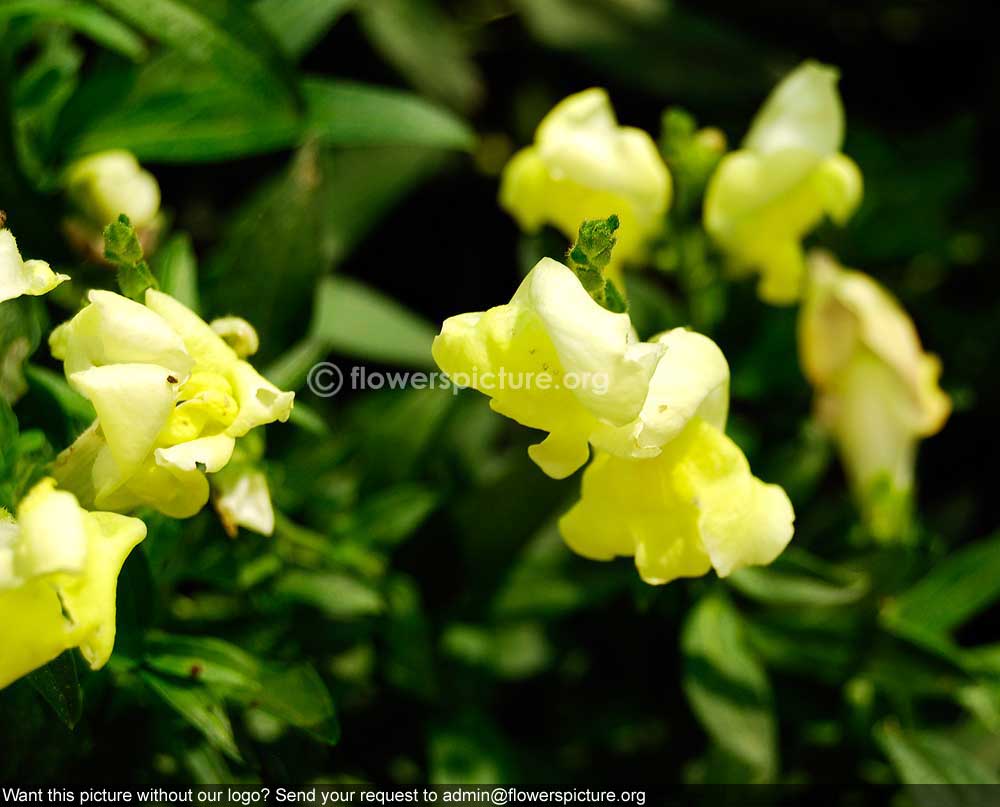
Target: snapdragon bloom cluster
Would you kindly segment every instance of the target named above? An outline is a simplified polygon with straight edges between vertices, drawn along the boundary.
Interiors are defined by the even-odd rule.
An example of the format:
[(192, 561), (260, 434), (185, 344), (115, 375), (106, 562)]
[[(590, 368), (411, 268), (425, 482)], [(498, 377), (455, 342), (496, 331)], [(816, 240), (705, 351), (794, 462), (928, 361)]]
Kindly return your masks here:
[(571, 373), (578, 379), (601, 376), (608, 384), (481, 390), (491, 396), (491, 408), (523, 425), (548, 432), (546, 439), (528, 449), (532, 459), (549, 477), (564, 478), (584, 465), (594, 450), (594, 458), (584, 474), (582, 498), (559, 522), (566, 544), (583, 556), (600, 560), (633, 555), (641, 577), (652, 585), (704, 574), (712, 568), (722, 577), (743, 566), (771, 563), (792, 538), (794, 514), (786, 492), (754, 477), (741, 450), (724, 434), (729, 402), (729, 367), (719, 348), (709, 338), (679, 327), (645, 342), (639, 340), (627, 313), (615, 313), (597, 304), (570, 267), (545, 258), (532, 269), (507, 305), (448, 318), (433, 345), (433, 356), (443, 371), (454, 377), (480, 378), (489, 373), (547, 373), (557, 380)]
[[(257, 349), (257, 334), (248, 323), (232, 316), (208, 324), (171, 296), (149, 288), (143, 304), (109, 291), (91, 290), (85, 308), (50, 334), (52, 354), (63, 361), (69, 384), (92, 403), (98, 418), (55, 462), (51, 476), (41, 480), (18, 503), (15, 515), (0, 510), (0, 689), (76, 647), (94, 670), (104, 665), (112, 653), (116, 630), (115, 603), (118, 576), (129, 553), (147, 534), (142, 520), (124, 514), (146, 505), (178, 519), (196, 514), (209, 499), (208, 474), (224, 471), (240, 438), (259, 425), (289, 418), (294, 396), (273, 387), (244, 358)], [(274, 521), (265, 479), (245, 458), (217, 483), (218, 508), (231, 535), (239, 524), (269, 534)], [(68, 279), (39, 260), (24, 261), (9, 230), (0, 230), (0, 303), (25, 295), (41, 295)]]

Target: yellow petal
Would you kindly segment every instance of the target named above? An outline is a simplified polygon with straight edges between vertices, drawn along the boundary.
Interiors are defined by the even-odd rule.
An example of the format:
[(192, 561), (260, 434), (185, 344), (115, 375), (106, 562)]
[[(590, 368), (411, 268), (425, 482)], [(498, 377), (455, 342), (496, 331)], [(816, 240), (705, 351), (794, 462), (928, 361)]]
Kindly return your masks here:
[[(161, 366), (150, 364), (112, 364), (78, 372), (69, 377), (70, 383), (94, 405), (103, 433), (122, 479), (131, 475), (150, 454), (160, 433), (174, 409), (178, 385), (177, 379)], [(99, 486), (99, 494), (107, 490)]]
[(194, 364), (180, 337), (166, 321), (148, 308), (119, 294), (95, 289), (88, 296), (91, 303), (69, 321), (56, 328), (52, 333), (49, 341), (53, 356), (64, 361), (67, 378), (92, 367), (119, 364), (141, 364), (158, 365), (182, 382)]
[(659, 585), (680, 577), (700, 576), (713, 567), (721, 577), (743, 566), (771, 563), (792, 538), (793, 511), (783, 490), (754, 478), (740, 449), (721, 432), (697, 417), (654, 460), (626, 460), (600, 453), (584, 473), (581, 500), (560, 520), (560, 528), (569, 547), (585, 557), (608, 560), (616, 556), (634, 556), (639, 573), (646, 582)]
[(225, 433), (233, 437), (243, 436), (252, 429), (273, 422), (287, 422), (294, 404), (294, 393), (290, 391), (282, 391), (262, 376), (248, 362), (240, 361), (231, 367), (227, 376), (233, 387), (233, 393), (239, 405), (239, 412), (233, 423), (227, 429)]
[(46, 582), (36, 581), (8, 590), (0, 589), (0, 647), (4, 648), (0, 656), (0, 690), (19, 678), (53, 660), (75, 644), (76, 631), (63, 617), (60, 602), (55, 590)]
[(212, 473), (219, 471), (230, 461), (235, 445), (235, 439), (225, 434), (218, 434), (184, 442), (167, 448), (158, 448), (155, 452), (156, 463), (162, 467), (175, 468), (181, 471), (197, 471)]
[(243, 318), (232, 316), (215, 319), (209, 325), (234, 351), (241, 359), (255, 354), (259, 348), (259, 337), (252, 325)]
[(20, 533), (14, 554), (15, 574), (24, 580), (60, 572), (79, 573), (83, 571), (87, 556), (87, 540), (84, 519), (85, 514), (71, 493), (55, 490), (55, 479), (43, 479), (20, 502), (17, 513), (17, 521)]
[(0, 228), (0, 303), (25, 295), (37, 296), (47, 293), (64, 281), (69, 279), (68, 275), (54, 273), (46, 262), (39, 260), (23, 261), (17, 247), (16, 241), (10, 230)]
[(839, 76), (837, 69), (808, 60), (790, 73), (774, 88), (758, 112), (743, 143), (744, 148), (763, 153), (779, 151), (790, 148), (808, 150), (820, 155), (832, 154), (841, 148), (844, 130), (844, 111), (837, 87)]
[(116, 602), (117, 580), (126, 559), (132, 550), (146, 537), (146, 526), (141, 520), (113, 513), (92, 512), (85, 514), (88, 540), (86, 569), (82, 575), (62, 577), (59, 582), (60, 597), (67, 613), (79, 631), (79, 649), (92, 669), (98, 669), (106, 663), (112, 653), (116, 631)]
[(718, 346), (709, 338), (683, 328), (675, 328), (651, 340), (665, 349), (652, 376), (644, 403), (636, 419), (621, 427), (600, 429), (591, 437), (596, 448), (618, 455), (645, 458), (656, 456), (663, 446), (679, 434), (694, 417), (699, 417), (719, 430), (724, 430), (728, 412), (730, 374), (728, 364)]
[(259, 534), (269, 536), (273, 533), (275, 519), (274, 512), (266, 476), (259, 470), (240, 470), (214, 475), (211, 483), (215, 493), (214, 504), (229, 534), (235, 536), (237, 527), (243, 527)]

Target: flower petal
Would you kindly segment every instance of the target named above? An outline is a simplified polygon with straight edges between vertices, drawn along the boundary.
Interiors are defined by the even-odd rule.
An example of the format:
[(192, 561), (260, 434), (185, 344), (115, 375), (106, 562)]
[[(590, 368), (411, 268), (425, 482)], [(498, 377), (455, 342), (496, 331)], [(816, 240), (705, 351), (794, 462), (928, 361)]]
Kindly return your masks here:
[[(122, 479), (129, 477), (149, 455), (175, 404), (177, 379), (161, 366), (150, 364), (114, 364), (95, 367), (70, 376), (70, 383), (94, 405), (103, 433)], [(98, 486), (98, 495), (107, 491)]]
[(763, 154), (790, 148), (807, 150), (819, 155), (833, 154), (839, 150), (843, 141), (844, 125), (844, 111), (837, 87), (839, 72), (834, 68), (809, 60), (787, 75), (773, 90), (758, 112), (743, 143), (743, 147)]
[(701, 576), (714, 566), (721, 577), (745, 565), (771, 563), (792, 538), (792, 508), (783, 490), (754, 478), (741, 451), (721, 431), (697, 417), (655, 459), (631, 461), (600, 453), (584, 473), (581, 499), (560, 521), (560, 528), (569, 547), (588, 558), (607, 559), (620, 555), (634, 555), (639, 573), (646, 582), (657, 585), (681, 577)]
[(47, 293), (64, 281), (70, 279), (68, 275), (54, 273), (46, 262), (39, 260), (23, 261), (17, 247), (16, 241), (12, 233), (6, 229), (0, 229), (0, 302), (14, 299), (23, 295), (37, 296)]
[(193, 366), (193, 360), (186, 350), (183, 341), (166, 321), (145, 306), (113, 292), (93, 289), (88, 296), (91, 303), (69, 321), (59, 326), (52, 332), (49, 341), (53, 356), (64, 361), (67, 378), (92, 367), (119, 364), (139, 364), (158, 365), (182, 382)]

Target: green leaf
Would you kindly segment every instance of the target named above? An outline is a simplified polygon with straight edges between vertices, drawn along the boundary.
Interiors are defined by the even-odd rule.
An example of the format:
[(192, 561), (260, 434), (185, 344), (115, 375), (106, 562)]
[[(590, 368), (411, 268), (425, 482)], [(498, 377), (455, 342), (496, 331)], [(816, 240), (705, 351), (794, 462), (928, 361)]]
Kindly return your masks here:
[(710, 595), (701, 600), (689, 615), (683, 629), (682, 648), (684, 655), (683, 689), (698, 719), (715, 742), (724, 750), (750, 768), (751, 781), (772, 781), (777, 773), (777, 732), (771, 691), (765, 671), (746, 643), (743, 625), (738, 613), (722, 596)]
[(21, 16), (30, 16), (64, 24), (89, 37), (96, 42), (133, 60), (140, 61), (146, 57), (147, 49), (142, 39), (129, 28), (111, 15), (90, 4), (71, 0), (6, 0), (0, 7), (0, 23)]
[(844, 605), (858, 602), (870, 591), (870, 580), (866, 574), (826, 563), (802, 550), (788, 549), (775, 563), (768, 567), (750, 567), (739, 570), (727, 579), (727, 583), (748, 597), (767, 604), (789, 606), (822, 607)]
[[(923, 731), (908, 732), (902, 729), (894, 722), (885, 722), (876, 729), (875, 738), (888, 758), (901, 782), (908, 784), (940, 784), (959, 785), (1000, 783), (995, 774), (979, 762), (964, 748), (944, 735)], [(950, 804), (961, 805), (966, 803), (961, 791), (941, 791), (942, 800), (935, 799), (935, 804)]]
[[(237, 211), (217, 251), (208, 260), (203, 288), (206, 309), (237, 314), (252, 322), (262, 338), (257, 361), (266, 364), (282, 346), (301, 334), (301, 322), (310, 314), (306, 308), (317, 278), (340, 262), (398, 198), (438, 164), (439, 155), (419, 150), (371, 149), (330, 154), (313, 145), (301, 149), (284, 174), (266, 185)], [(281, 267), (281, 271), (258, 272), (252, 284), (245, 281), (249, 266)]]
[(24, 372), (27, 360), (38, 347), (41, 337), (44, 316), (42, 304), (35, 298), (22, 297), (0, 303), (0, 396), (9, 402), (15, 402), (28, 390)]
[(280, 104), (297, 92), (294, 82), (294, 75), (274, 39), (255, 15), (248, 13), (244, 3), (239, 0), (147, 0), (139, 4), (133, 0), (96, 0), (102, 5), (123, 18), (152, 38), (187, 56), (194, 63), (208, 63), (229, 78), (230, 82), (252, 87), (265, 97), (270, 94), (269, 103)]
[(349, 620), (378, 615), (384, 611), (384, 603), (380, 594), (368, 584), (354, 577), (334, 572), (320, 572), (290, 571), (280, 578), (273, 589), (276, 597), (304, 604), (317, 609), (327, 617), (334, 620)]
[(52, 708), (63, 723), (70, 729), (74, 728), (82, 716), (83, 698), (79, 682), (73, 653), (69, 651), (62, 654), (57, 659), (34, 671), (27, 676), (28, 680)]
[(326, 145), (350, 146), (407, 144), (450, 149), (471, 150), (474, 144), (474, 135), (466, 123), (448, 111), (411, 93), (355, 82), (308, 77), (302, 85), (307, 105), (307, 131)]
[(178, 233), (172, 237), (157, 250), (153, 263), (153, 268), (161, 290), (175, 298), (196, 313), (200, 310), (197, 261), (188, 234)]
[(483, 86), (479, 71), (470, 57), (467, 43), (453, 22), (433, 0), (367, 0), (358, 7), (359, 20), (372, 43), (412, 84), (424, 93), (447, 103), (455, 109), (470, 110), (478, 104), (483, 94)]
[(312, 666), (305, 664), (281, 667), (264, 663), (237, 647), (221, 640), (207, 637), (188, 637), (153, 633), (145, 642), (144, 664), (160, 674), (198, 683), (224, 698), (261, 709), (289, 724), (309, 731), (325, 742), (335, 743), (339, 737), (334, 705), (325, 684)]
[(430, 515), (440, 503), (440, 494), (425, 486), (414, 483), (403, 483), (367, 497), (356, 507), (334, 519), (329, 529), (333, 536), (355, 536), (364, 542), (383, 547), (393, 547), (409, 537)]
[(31, 388), (39, 390), (52, 399), (66, 417), (70, 421), (74, 437), (97, 417), (92, 403), (70, 386), (63, 375), (44, 367), (28, 364), (25, 367), (25, 376)]
[(470, 150), (475, 136), (466, 123), (448, 111), (410, 93), (360, 83), (308, 77), (299, 85), (306, 105), (302, 113), (281, 104), (261, 106), (259, 96), (227, 84), (214, 74), (183, 69), (176, 59), (160, 59), (146, 68), (117, 104), (105, 103), (102, 109), (88, 110), (86, 119), (69, 130), (63, 149), (74, 157), (110, 148), (127, 148), (141, 160), (164, 162), (218, 161), (294, 147), (311, 140), (333, 147), (408, 145)]
[(312, 337), (323, 340), (329, 350), (344, 355), (395, 365), (432, 368), (436, 366), (431, 356), (430, 348), (437, 331), (435, 327), (391, 299), (355, 280), (341, 276), (323, 278), (317, 289)]
[(546, 669), (553, 660), (553, 650), (542, 627), (536, 622), (491, 625), (453, 624), (445, 629), (441, 641), (444, 652), (470, 666), (484, 668), (499, 678), (514, 680), (530, 677)]
[(17, 439), (19, 435), (19, 430), (17, 418), (6, 398), (0, 396), (0, 478), (6, 478), (13, 470), (17, 457)]
[(212, 745), (233, 759), (239, 761), (241, 757), (235, 740), (231, 723), (222, 703), (210, 690), (196, 683), (158, 674), (151, 671), (140, 671), (140, 677), (149, 688), (182, 717), (201, 732)]
[(432, 638), (432, 626), (423, 606), (419, 589), (411, 578), (401, 575), (388, 580), (387, 589), (388, 616), (384, 626), (385, 648), (384, 672), (387, 680), (398, 689), (429, 700), (437, 693), (437, 685)]
[(342, 14), (349, 10), (359, 0), (258, 0), (252, 9), (276, 39), (288, 58), (297, 59), (309, 51)]
[(926, 634), (949, 632), (1000, 598), (1000, 533), (957, 551), (938, 563), (929, 574), (882, 610), (885, 624), (903, 629), (912, 628)]

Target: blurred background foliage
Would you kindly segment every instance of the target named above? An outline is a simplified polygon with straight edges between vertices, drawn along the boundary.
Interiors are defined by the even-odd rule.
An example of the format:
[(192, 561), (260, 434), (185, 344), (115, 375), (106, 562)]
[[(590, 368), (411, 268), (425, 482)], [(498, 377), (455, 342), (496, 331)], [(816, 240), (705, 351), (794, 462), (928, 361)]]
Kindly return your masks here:
[[(990, 30), (968, 2), (824, 3), (619, 0), (1, 0), (0, 18), (0, 201), (23, 252), (75, 277), (46, 301), (26, 297), (0, 307), (0, 386), (17, 407), (0, 418), (4, 500), (15, 500), (37, 469), (88, 423), (92, 413), (63, 383), (42, 339), (48, 323), (66, 318), (87, 285), (112, 285), (106, 268), (81, 263), (58, 233), (65, 202), (58, 193), (59, 173), (73, 157), (109, 147), (131, 149), (162, 185), (170, 232), (151, 259), (162, 286), (209, 317), (232, 313), (250, 319), (262, 336), (257, 362), (276, 383), (300, 390), (293, 421), (267, 430), (266, 468), (278, 513), (275, 536), (228, 538), (211, 510), (183, 523), (148, 514), (149, 539), (128, 561), (121, 581), (117, 652), (108, 670), (92, 675), (68, 655), (0, 694), (0, 779), (132, 782), (715, 782), (854, 783), (866, 799), (865, 784), (996, 782), (1000, 772), (1000, 642), (994, 610), (1000, 594), (1000, 502), (990, 461), (1000, 441), (991, 419), (1000, 404), (996, 168), (1000, 66)], [(846, 148), (865, 174), (865, 203), (845, 230), (823, 229), (813, 238), (891, 287), (912, 314), (928, 348), (941, 355), (955, 416), (920, 452), (919, 525), (907, 542), (878, 546), (863, 532), (831, 449), (809, 418), (811, 394), (796, 361), (794, 311), (764, 307), (748, 283), (728, 284), (698, 225), (698, 199), (677, 203), (651, 268), (628, 277), (633, 318), (643, 336), (686, 323), (717, 338), (733, 368), (732, 432), (761, 477), (785, 485), (799, 514), (795, 541), (774, 566), (654, 588), (641, 584), (628, 559), (602, 565), (571, 556), (554, 527), (580, 483), (545, 479), (524, 453), (535, 435), (493, 414), (482, 396), (438, 390), (369, 390), (321, 400), (303, 388), (308, 367), (328, 357), (344, 368), (430, 368), (429, 342), (444, 316), (503, 303), (537, 255), (566, 249), (559, 236), (522, 237), (496, 204), (497, 172), (556, 100), (593, 84), (607, 87), (622, 121), (659, 134), (665, 108), (678, 105), (737, 142), (770, 86), (805, 56), (840, 66), (848, 123)]]

